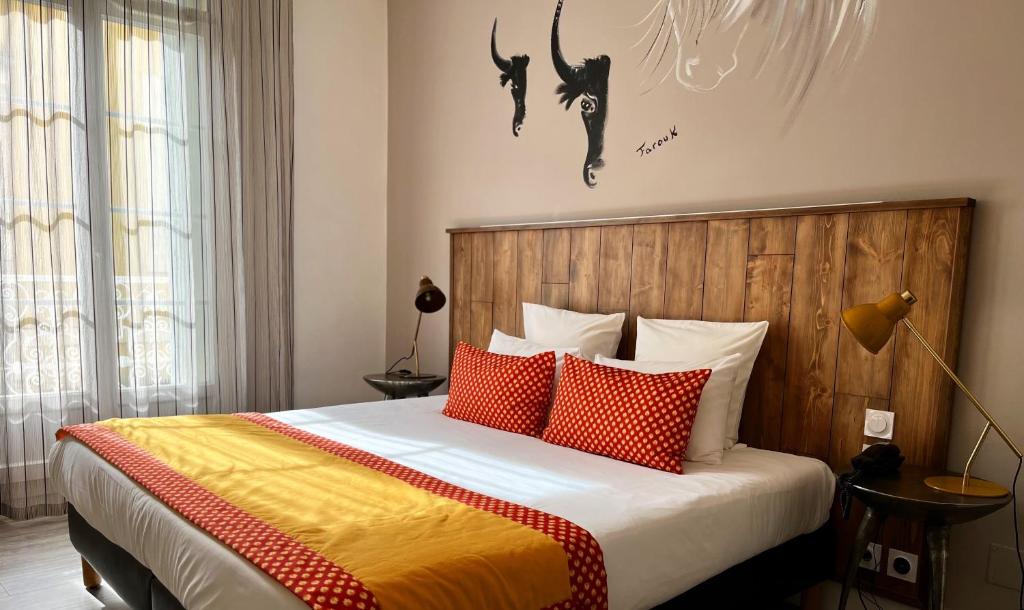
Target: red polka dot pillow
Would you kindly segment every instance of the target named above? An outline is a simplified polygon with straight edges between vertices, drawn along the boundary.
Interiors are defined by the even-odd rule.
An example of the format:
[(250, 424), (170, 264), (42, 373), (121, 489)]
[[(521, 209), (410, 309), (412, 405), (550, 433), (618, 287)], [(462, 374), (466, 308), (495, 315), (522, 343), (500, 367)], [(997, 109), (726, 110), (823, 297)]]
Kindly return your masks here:
[(535, 436), (541, 436), (549, 410), (555, 366), (555, 354), (550, 351), (527, 357), (489, 353), (460, 341), (456, 348), (451, 370), (448, 399), (442, 413), (446, 416), (506, 431)]
[(567, 355), (547, 428), (543, 431), (543, 441), (679, 474), (683, 473), (682, 463), (702, 391), (711, 374), (709, 369), (657, 374), (649, 374), (604, 366)]

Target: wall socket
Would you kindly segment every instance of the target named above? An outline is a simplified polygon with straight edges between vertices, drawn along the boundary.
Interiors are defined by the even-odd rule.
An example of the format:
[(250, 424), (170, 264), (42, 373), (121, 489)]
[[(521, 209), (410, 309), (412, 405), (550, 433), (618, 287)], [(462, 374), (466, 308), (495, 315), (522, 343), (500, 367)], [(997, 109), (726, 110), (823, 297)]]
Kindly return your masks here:
[(882, 562), (882, 545), (872, 542), (868, 544), (859, 564), (861, 568), (867, 569), (877, 572), (881, 572)]
[(890, 548), (888, 558), (888, 564), (887, 575), (891, 577), (913, 583), (917, 581), (918, 559), (918, 555)]

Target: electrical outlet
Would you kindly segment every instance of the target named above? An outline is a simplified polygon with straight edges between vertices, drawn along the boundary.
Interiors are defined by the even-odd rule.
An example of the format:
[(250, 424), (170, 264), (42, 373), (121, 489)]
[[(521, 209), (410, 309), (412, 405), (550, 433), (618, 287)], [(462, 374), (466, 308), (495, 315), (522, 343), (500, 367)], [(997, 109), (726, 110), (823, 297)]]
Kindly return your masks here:
[(901, 551), (894, 549), (889, 549), (887, 575), (891, 577), (913, 583), (917, 581), (918, 557), (916, 554)]
[(877, 572), (881, 572), (882, 560), (882, 545), (872, 542), (868, 544), (860, 562), (860, 567)]
[(894, 412), (870, 409), (866, 409), (864, 424), (864, 435), (870, 437), (891, 440), (893, 434), (894, 416)]
[(876, 443), (863, 443), (862, 446), (862, 451), (866, 450), (869, 447), (873, 445), (880, 444), (887, 444), (889, 443), (882, 442), (878, 442)]

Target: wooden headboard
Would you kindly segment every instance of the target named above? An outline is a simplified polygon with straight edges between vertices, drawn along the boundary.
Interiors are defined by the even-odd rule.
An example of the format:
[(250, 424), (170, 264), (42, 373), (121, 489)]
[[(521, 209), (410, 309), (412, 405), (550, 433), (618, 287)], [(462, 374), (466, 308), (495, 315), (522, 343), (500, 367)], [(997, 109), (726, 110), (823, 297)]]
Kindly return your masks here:
[(769, 320), (770, 327), (749, 383), (740, 440), (756, 447), (814, 456), (841, 471), (862, 448), (865, 407), (895, 412), (894, 439), (910, 463), (942, 467), (946, 460), (952, 398), (951, 383), (920, 346), (910, 343), (903, 327), (877, 357), (860, 348), (841, 326), (839, 314), (844, 307), (875, 300), (897, 289), (910, 289), (919, 299), (909, 317), (953, 367), (957, 358), (973, 199), (955, 199), (861, 203), (825, 206), (451, 229), (450, 339), (486, 348), (493, 328), (522, 337), (521, 302), (534, 302), (584, 312), (628, 312), (620, 356), (630, 358), (634, 347), (636, 317), (738, 321)]

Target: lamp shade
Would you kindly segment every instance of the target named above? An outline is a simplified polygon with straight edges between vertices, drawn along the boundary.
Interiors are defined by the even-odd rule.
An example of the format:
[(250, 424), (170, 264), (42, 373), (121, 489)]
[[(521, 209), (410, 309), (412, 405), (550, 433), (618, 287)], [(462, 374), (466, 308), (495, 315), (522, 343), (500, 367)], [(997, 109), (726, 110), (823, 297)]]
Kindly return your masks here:
[(442, 290), (435, 286), (428, 276), (423, 276), (420, 281), (415, 300), (415, 306), (418, 311), (429, 314), (439, 311), (446, 303), (446, 298)]
[(893, 293), (887, 296), (877, 303), (863, 304), (852, 307), (843, 311), (841, 317), (844, 325), (861, 345), (873, 354), (877, 354), (889, 340), (897, 323), (909, 313), (911, 307), (917, 300), (911, 292), (905, 291), (901, 293)]

